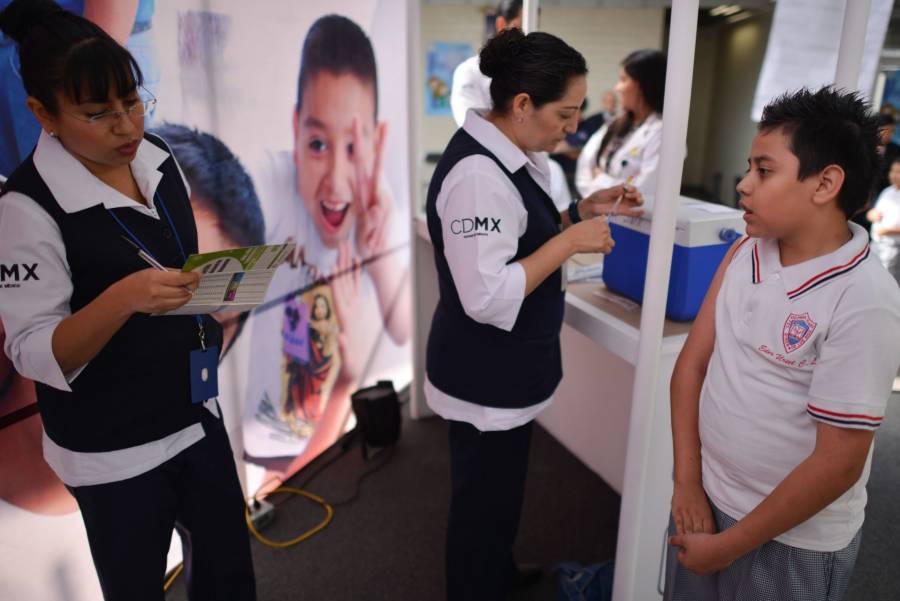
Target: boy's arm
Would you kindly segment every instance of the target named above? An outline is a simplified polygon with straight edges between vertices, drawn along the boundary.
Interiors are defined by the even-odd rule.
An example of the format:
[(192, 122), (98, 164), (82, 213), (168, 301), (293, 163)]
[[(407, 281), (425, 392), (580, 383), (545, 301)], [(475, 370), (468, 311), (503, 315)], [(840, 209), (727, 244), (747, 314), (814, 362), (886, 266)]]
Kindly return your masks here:
[(721, 570), (743, 555), (809, 519), (833, 502), (857, 482), (864, 468), (874, 435), (874, 431), (835, 427), (818, 422), (815, 448), (808, 458), (799, 465), (751, 512), (731, 528), (717, 535), (699, 534), (688, 534), (672, 537), (671, 544), (683, 547), (678, 555), (679, 561), (690, 570), (702, 574)]
[(672, 503), (672, 515), (678, 535), (687, 532), (714, 532), (715, 528), (710, 508), (702, 488), (699, 428), (699, 397), (715, 341), (715, 308), (717, 296), (726, 270), (742, 241), (738, 241), (731, 247), (720, 265), (708, 290), (700, 310), (676, 362), (670, 386), (674, 463), (674, 487)]

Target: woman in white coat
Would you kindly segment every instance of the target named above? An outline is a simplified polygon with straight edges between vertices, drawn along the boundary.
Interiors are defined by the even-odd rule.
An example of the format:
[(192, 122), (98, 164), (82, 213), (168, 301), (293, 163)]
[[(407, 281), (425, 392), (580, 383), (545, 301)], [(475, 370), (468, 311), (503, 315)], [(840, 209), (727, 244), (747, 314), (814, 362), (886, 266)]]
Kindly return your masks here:
[(638, 50), (628, 55), (620, 65), (618, 82), (615, 87), (624, 111), (621, 117), (597, 131), (585, 144), (576, 165), (576, 188), (584, 198), (598, 190), (621, 184), (633, 185), (644, 195), (646, 209), (652, 206), (658, 167), (661, 138), (666, 62), (666, 56), (658, 50)]

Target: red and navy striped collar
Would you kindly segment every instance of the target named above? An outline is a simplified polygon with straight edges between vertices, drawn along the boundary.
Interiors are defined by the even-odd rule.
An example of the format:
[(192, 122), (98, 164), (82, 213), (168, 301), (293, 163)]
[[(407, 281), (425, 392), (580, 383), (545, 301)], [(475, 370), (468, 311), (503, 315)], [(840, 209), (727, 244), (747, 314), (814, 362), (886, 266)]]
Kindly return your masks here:
[(778, 272), (784, 284), (787, 297), (793, 300), (822, 285), (855, 269), (867, 259), (870, 254), (867, 231), (856, 223), (848, 222), (853, 238), (834, 252), (788, 267), (782, 267), (777, 240), (771, 239), (757, 239), (750, 250), (751, 258), (752, 282), (756, 284), (766, 279), (770, 274)]

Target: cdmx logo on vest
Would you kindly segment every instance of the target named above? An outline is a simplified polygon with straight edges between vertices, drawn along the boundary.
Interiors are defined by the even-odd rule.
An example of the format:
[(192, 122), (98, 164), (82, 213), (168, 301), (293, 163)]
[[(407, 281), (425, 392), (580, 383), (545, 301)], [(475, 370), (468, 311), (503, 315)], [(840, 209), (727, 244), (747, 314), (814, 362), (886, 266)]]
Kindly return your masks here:
[(0, 264), (0, 284), (4, 287), (18, 287), (20, 282), (31, 280), (39, 281), (39, 277), (36, 273), (38, 263), (30, 264), (20, 263), (22, 264)]
[(478, 217), (470, 218), (454, 219), (450, 224), (451, 233), (455, 235), (462, 235), (466, 238), (477, 236), (486, 236), (491, 232), (501, 233), (500, 226), (501, 218)]

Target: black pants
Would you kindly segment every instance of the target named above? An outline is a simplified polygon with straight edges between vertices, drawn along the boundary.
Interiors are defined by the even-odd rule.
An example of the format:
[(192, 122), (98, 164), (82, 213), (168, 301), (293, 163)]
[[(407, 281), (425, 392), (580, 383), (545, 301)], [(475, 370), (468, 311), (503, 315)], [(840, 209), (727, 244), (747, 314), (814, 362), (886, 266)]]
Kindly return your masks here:
[(449, 601), (497, 601), (505, 598), (516, 572), (512, 551), (521, 515), (533, 422), (508, 431), (481, 432), (468, 423), (449, 421), (452, 491), (448, 523), (446, 558), (447, 596)]
[(248, 532), (244, 518), (244, 502), (225, 428), (221, 420), (204, 410), (203, 426), (206, 434), (204, 438), (165, 463), (142, 475), (119, 482), (70, 488), (80, 508), (86, 528), (92, 555), (106, 601), (162, 601), (167, 554), (174, 526), (178, 526), (185, 548), (185, 573), (189, 598), (193, 601), (250, 601), (256, 598)]

